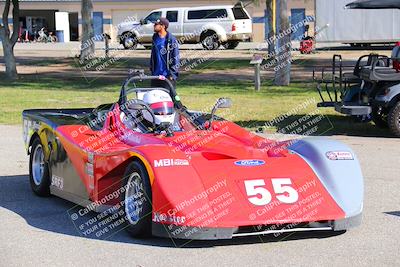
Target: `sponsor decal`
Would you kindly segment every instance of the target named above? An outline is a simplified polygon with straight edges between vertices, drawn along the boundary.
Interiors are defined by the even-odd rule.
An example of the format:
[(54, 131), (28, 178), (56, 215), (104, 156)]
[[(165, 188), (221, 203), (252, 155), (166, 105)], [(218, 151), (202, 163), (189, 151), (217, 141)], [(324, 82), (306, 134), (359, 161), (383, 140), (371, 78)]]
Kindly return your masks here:
[(53, 186), (61, 190), (63, 190), (63, 180), (65, 180), (61, 177), (54, 175), (52, 175), (51, 184)]
[(161, 159), (159, 160), (154, 160), (154, 167), (162, 167), (179, 166), (187, 166), (189, 165), (189, 161), (186, 159)]
[(153, 217), (152, 222), (163, 223), (181, 224), (185, 223), (186, 219), (186, 217), (182, 216), (170, 216), (164, 213), (160, 213), (156, 212), (153, 215)]
[(257, 166), (264, 165), (265, 163), (265, 161), (263, 160), (257, 160), (253, 159), (251, 160), (243, 160), (235, 161), (234, 164), (238, 166), (242, 166), (246, 167)]
[(352, 153), (347, 151), (330, 151), (326, 153), (326, 157), (330, 160), (354, 160), (354, 157)]

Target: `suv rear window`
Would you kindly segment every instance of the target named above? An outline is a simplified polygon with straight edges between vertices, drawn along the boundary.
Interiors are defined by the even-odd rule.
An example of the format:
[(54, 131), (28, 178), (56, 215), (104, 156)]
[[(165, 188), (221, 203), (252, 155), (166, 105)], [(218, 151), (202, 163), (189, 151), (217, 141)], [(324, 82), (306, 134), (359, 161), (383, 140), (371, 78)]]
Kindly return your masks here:
[(249, 19), (248, 15), (247, 14), (243, 9), (244, 8), (232, 8), (232, 9), (235, 19), (239, 20), (240, 19)]
[(188, 14), (188, 18), (189, 20), (194, 19), (202, 19), (221, 18), (225, 18), (228, 16), (227, 13), (226, 9), (211, 9), (209, 10), (197, 10), (189, 11)]

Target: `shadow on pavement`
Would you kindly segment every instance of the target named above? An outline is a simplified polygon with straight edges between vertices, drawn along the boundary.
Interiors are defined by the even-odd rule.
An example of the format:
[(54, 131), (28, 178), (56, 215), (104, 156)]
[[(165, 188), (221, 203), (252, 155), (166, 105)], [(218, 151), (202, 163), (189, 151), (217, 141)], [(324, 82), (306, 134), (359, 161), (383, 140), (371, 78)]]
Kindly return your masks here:
[[(29, 181), (28, 175), (17, 175), (15, 176), (0, 176), (0, 207), (15, 213), (22, 217), (31, 226), (42, 230), (71, 236), (75, 236), (85, 238), (75, 227), (67, 211), (76, 205), (57, 197), (42, 198), (37, 196), (31, 191)], [(164, 238), (156, 238), (140, 239), (132, 238), (126, 231), (121, 231), (107, 239), (95, 238), (90, 239), (102, 240), (106, 242), (117, 242), (133, 244), (139, 244), (148, 246), (169, 247), (195, 248), (238, 245), (271, 242), (307, 239), (312, 238), (326, 238), (339, 235), (345, 232), (318, 231), (290, 234), (283, 234), (276, 237), (272, 235), (265, 236), (245, 237), (236, 238), (231, 240), (203, 241), (179, 240), (175, 240)]]
[(400, 211), (393, 211), (389, 212), (383, 212), (386, 214), (394, 216), (400, 217)]

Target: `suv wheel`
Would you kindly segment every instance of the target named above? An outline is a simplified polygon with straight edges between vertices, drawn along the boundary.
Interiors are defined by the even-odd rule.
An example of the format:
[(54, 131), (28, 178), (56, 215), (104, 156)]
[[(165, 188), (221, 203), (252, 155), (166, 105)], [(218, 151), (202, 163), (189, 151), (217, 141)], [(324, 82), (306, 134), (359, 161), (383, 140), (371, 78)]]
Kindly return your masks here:
[(122, 43), (125, 49), (136, 49), (138, 44), (137, 39), (133, 34), (129, 33), (124, 33), (122, 39)]
[(395, 136), (400, 137), (400, 101), (396, 103), (391, 109), (388, 116), (388, 124), (391, 131)]
[(239, 41), (229, 41), (223, 44), (223, 45), (225, 49), (234, 49), (239, 45)]
[(203, 48), (207, 50), (214, 50), (218, 49), (221, 44), (220, 44), (217, 33), (216, 33), (213, 31), (207, 31), (202, 34), (201, 41)]

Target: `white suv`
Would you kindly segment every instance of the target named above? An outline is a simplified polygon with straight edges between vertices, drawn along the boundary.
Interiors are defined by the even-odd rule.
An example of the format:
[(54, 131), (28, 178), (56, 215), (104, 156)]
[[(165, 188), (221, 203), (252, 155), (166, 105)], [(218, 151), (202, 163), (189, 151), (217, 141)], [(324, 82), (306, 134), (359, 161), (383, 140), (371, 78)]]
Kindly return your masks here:
[(248, 13), (240, 2), (240, 4), (226, 6), (208, 6), (185, 8), (166, 8), (154, 10), (139, 22), (131, 22), (120, 24), (118, 28), (118, 37), (121, 44), (127, 49), (135, 49), (138, 43), (142, 44), (146, 47), (150, 47), (152, 42), (153, 30), (154, 22), (161, 17), (165, 17), (170, 21), (168, 31), (172, 33), (180, 43), (202, 43), (204, 48), (210, 50), (217, 49), (222, 45), (227, 49), (234, 49), (238, 45), (240, 41), (247, 41), (252, 39), (252, 21)]

